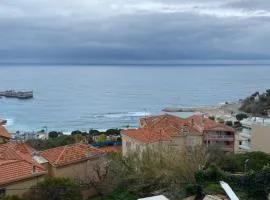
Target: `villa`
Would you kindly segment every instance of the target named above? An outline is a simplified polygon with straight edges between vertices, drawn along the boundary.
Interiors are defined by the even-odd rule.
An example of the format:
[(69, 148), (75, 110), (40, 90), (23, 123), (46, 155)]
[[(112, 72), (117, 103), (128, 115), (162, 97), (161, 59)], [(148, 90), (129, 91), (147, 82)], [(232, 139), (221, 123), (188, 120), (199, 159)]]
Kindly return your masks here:
[(100, 175), (104, 174), (105, 170), (105, 159), (106, 153), (103, 151), (89, 145), (80, 143), (75, 144), (63, 146), (54, 148), (39, 152), (39, 156), (38, 159), (42, 157), (41, 161), (47, 170), (49, 177), (62, 177), (69, 178), (75, 181), (82, 186), (87, 186), (83, 190), (83, 195), (87, 196), (95, 194), (95, 188), (91, 187), (96, 183), (99, 182), (101, 178)]
[(232, 128), (223, 124), (218, 123), (203, 116), (194, 115), (185, 119), (173, 115), (165, 114), (163, 115), (141, 118), (140, 123), (141, 127), (137, 129), (133, 129), (123, 130), (121, 134), (123, 143), (122, 146), (122, 152), (124, 156), (131, 152), (141, 152), (147, 148), (154, 148), (167, 149), (171, 151), (189, 152), (193, 148), (199, 146), (205, 146), (219, 149), (224, 152), (234, 152), (235, 140), (235, 130)]
[(44, 167), (31, 158), (31, 154), (28, 153), (32, 150), (28, 146), (22, 143), (9, 143), (5, 144), (0, 144), (0, 197), (2, 194), (15, 195), (21, 196), (28, 190), (24, 189), (33, 186), (44, 179), (47, 173)]

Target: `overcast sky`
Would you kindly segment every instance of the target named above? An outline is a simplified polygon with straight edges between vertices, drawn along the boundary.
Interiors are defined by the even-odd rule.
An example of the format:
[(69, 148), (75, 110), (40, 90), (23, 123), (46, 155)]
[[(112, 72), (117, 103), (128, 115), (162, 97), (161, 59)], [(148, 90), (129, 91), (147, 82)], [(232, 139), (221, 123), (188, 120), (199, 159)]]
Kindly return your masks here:
[(149, 60), (164, 61), (168, 60), (203, 59), (249, 59), (253, 60), (270, 58), (270, 0), (0, 0), (0, 62), (70, 62), (121, 61), (136, 60), (140, 61)]

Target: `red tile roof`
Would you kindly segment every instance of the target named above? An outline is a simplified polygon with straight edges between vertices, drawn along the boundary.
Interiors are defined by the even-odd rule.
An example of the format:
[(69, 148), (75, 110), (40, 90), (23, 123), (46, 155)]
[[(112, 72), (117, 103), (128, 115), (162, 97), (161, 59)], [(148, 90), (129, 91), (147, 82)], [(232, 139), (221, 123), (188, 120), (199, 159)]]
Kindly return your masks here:
[(186, 121), (190, 123), (192, 125), (193, 123), (194, 128), (201, 132), (208, 131), (222, 131), (235, 132), (235, 130), (227, 125), (216, 122), (215, 121), (208, 118), (206, 118), (196, 115), (194, 115), (186, 119)]
[(54, 148), (43, 151), (40, 152), (41, 156), (48, 160), (51, 165), (56, 166), (61, 166), (69, 164), (75, 162), (79, 162), (86, 159), (90, 158), (94, 156), (103, 154), (104, 152), (96, 148), (89, 145), (78, 143), (76, 144), (68, 145)]
[(172, 140), (172, 137), (167, 133), (163, 131), (156, 131), (156, 130), (145, 127), (143, 128), (135, 129), (131, 129), (123, 130), (122, 133), (123, 134), (135, 139), (139, 141), (141, 141), (147, 143), (151, 143), (161, 141), (168, 141)]
[(122, 149), (122, 147), (118, 145), (116, 146), (110, 146), (100, 147), (99, 149), (107, 153), (120, 153)]
[(11, 134), (9, 133), (5, 127), (0, 125), (0, 137), (3, 137), (9, 139), (11, 138)]
[(35, 150), (29, 145), (23, 142), (19, 141), (12, 141), (8, 143), (7, 143), (9, 147), (15, 150), (25, 154), (30, 154), (34, 152)]
[(179, 117), (173, 115), (165, 114), (163, 115), (155, 116), (144, 118), (141, 119), (141, 123), (145, 122), (145, 127), (147, 127), (151, 129), (154, 129), (159, 132), (162, 131), (163, 131), (170, 135), (171, 136), (179, 136), (183, 135), (183, 130), (184, 126), (186, 129), (189, 125), (190, 124), (185, 121), (186, 120)]
[(155, 116), (143, 118), (140, 119), (141, 124), (143, 124), (143, 127), (138, 129), (130, 129), (122, 131), (122, 134), (126, 135), (137, 140), (142, 141), (148, 143), (160, 141), (165, 141), (172, 140), (176, 136), (184, 136), (185, 132), (190, 135), (203, 135), (205, 131), (223, 131), (234, 132), (234, 129), (230, 127), (223, 124), (218, 123), (212, 120), (196, 115), (190, 117), (185, 119), (173, 115), (165, 114), (163, 115)]
[[(11, 147), (10, 144), (1, 144), (0, 147), (0, 185), (3, 184), (23, 179), (42, 175), (46, 174), (46, 171), (43, 166), (40, 165), (33, 160), (30, 154), (26, 154), (16, 150)], [(35, 173), (33, 173), (33, 169), (35, 165)]]

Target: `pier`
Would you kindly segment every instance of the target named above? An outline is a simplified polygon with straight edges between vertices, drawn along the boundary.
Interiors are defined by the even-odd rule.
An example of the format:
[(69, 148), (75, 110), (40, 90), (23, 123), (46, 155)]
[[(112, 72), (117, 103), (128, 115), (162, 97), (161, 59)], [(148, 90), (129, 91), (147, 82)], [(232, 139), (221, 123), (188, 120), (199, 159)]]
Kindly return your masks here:
[(11, 90), (8, 90), (4, 91), (0, 91), (0, 98), (3, 97), (10, 98), (25, 99), (30, 99), (34, 97), (33, 95), (33, 91), (19, 91)]

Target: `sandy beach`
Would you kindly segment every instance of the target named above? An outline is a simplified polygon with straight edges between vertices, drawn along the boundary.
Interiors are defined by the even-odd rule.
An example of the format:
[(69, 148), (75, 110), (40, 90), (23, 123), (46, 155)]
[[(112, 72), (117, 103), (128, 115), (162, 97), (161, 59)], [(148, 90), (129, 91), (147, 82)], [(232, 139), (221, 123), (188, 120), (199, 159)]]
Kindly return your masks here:
[(168, 112), (195, 112), (204, 114), (207, 116), (214, 116), (224, 118), (230, 118), (236, 116), (234, 115), (240, 112), (239, 109), (241, 107), (241, 103), (239, 102), (232, 102), (234, 103), (229, 103), (219, 106), (198, 107), (184, 108), (165, 108), (161, 111)]

